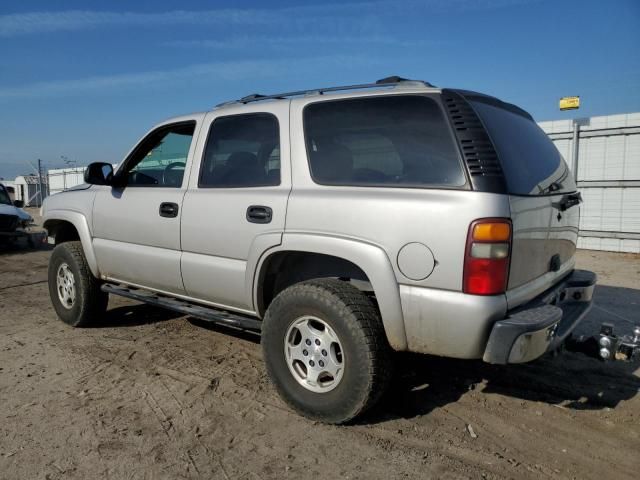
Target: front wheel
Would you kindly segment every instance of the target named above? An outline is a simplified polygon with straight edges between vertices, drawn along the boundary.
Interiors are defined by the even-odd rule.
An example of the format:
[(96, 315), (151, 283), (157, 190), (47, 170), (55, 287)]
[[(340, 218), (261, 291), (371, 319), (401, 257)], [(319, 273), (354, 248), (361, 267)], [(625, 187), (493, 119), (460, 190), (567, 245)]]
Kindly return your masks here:
[(96, 322), (106, 310), (108, 301), (108, 294), (101, 291), (99, 281), (93, 276), (86, 261), (81, 244), (78, 240), (57, 245), (53, 251), (50, 259), (48, 273), (48, 282), (51, 301), (58, 316), (63, 322), (75, 327), (86, 327)]
[(368, 297), (349, 283), (332, 279), (317, 279), (296, 284), (281, 292), (270, 305), (265, 316), (262, 332), (262, 346), (268, 372), (279, 393), (292, 408), (306, 417), (325, 422), (338, 424), (348, 422), (372, 407), (386, 390), (391, 376), (391, 352), (378, 311)]

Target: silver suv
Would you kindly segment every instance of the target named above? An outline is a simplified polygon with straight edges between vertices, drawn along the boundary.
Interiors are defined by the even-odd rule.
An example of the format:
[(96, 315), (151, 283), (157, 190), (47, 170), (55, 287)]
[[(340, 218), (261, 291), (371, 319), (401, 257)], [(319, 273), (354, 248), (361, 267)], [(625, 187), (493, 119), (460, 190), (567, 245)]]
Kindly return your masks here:
[(76, 327), (94, 324), (107, 307), (108, 294), (122, 295), (237, 328), (260, 331), (267, 371), (285, 402), (303, 415), (330, 423), (348, 422), (375, 404), (389, 383), (394, 351), (407, 351), (501, 364), (528, 362), (559, 346), (589, 309), (596, 279), (592, 272), (574, 270), (580, 199), (573, 177), (558, 151), (526, 111), (492, 97), (469, 91), (436, 88), (425, 82), (391, 77), (375, 83), (271, 95), (253, 95), (217, 106), (211, 111), (172, 118), (151, 129), (115, 169), (107, 163), (92, 163), (84, 174), (87, 185), (47, 198), (44, 207), (44, 224), (56, 246), (50, 259), (49, 286), (52, 303), (61, 320)]

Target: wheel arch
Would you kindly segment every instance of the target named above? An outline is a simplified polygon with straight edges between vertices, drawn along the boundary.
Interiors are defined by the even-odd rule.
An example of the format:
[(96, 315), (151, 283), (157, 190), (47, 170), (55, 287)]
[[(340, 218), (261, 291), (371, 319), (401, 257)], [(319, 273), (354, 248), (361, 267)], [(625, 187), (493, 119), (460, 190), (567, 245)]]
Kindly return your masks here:
[[(285, 234), (281, 244), (267, 251), (259, 260), (253, 278), (252, 299), (254, 307), (259, 316), (263, 316), (269, 303), (265, 301), (265, 278), (278, 267), (277, 262), (282, 262), (290, 255), (300, 256), (305, 255), (322, 256), (334, 259), (332, 264), (338, 277), (347, 272), (347, 277), (369, 282), (375, 295), (385, 331), (389, 343), (394, 350), (407, 350), (407, 343), (400, 298), (399, 287), (392, 266), (386, 253), (378, 246), (353, 239), (304, 234)], [(312, 278), (333, 276), (329, 268)], [(305, 281), (304, 277), (298, 281)]]
[(77, 212), (61, 211), (52, 211), (47, 213), (44, 219), (43, 225), (49, 236), (54, 236), (56, 245), (67, 241), (80, 240), (87, 263), (91, 272), (95, 277), (99, 278), (99, 271), (96, 257), (93, 248), (91, 234), (87, 220), (85, 216)]

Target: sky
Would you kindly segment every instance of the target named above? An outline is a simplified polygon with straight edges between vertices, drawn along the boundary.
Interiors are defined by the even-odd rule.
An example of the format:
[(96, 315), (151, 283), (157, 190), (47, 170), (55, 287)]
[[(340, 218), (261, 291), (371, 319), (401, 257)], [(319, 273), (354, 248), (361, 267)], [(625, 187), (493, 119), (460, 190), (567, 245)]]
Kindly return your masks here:
[[(438, 86), (463, 88), (483, 92), (523, 107), (539, 121), (640, 111), (640, 0), (409, 0), (405, 1), (329, 0), (314, 3), (290, 0), (218, 2), (212, 1), (90, 1), (1, 1), (0, 6), (0, 178), (10, 179), (32, 171), (31, 165), (41, 159), (45, 168), (63, 167), (66, 159), (83, 166), (94, 161), (119, 162), (147, 130), (166, 117), (211, 109), (215, 104), (254, 93), (268, 93), (369, 82), (391, 75), (426, 80)], [(577, 111), (559, 112), (559, 97), (580, 94), (582, 107)]]

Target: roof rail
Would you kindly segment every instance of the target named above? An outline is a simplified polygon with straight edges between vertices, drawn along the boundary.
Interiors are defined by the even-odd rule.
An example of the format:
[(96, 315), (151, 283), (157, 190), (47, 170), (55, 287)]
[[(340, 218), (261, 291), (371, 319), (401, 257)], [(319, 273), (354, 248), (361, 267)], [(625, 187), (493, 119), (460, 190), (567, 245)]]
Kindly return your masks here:
[(219, 106), (237, 103), (241, 103), (245, 104), (260, 101), (272, 99), (283, 99), (289, 97), (308, 95), (313, 93), (321, 95), (328, 92), (332, 92), (363, 89), (374, 88), (378, 88), (390, 86), (396, 86), (405, 82), (418, 83), (426, 87), (435, 87), (426, 81), (418, 80), (413, 80), (407, 79), (397, 76), (391, 76), (379, 80), (374, 83), (332, 87), (303, 90), (268, 95), (264, 95), (255, 93), (241, 98), (238, 100), (226, 102), (216, 105)]

